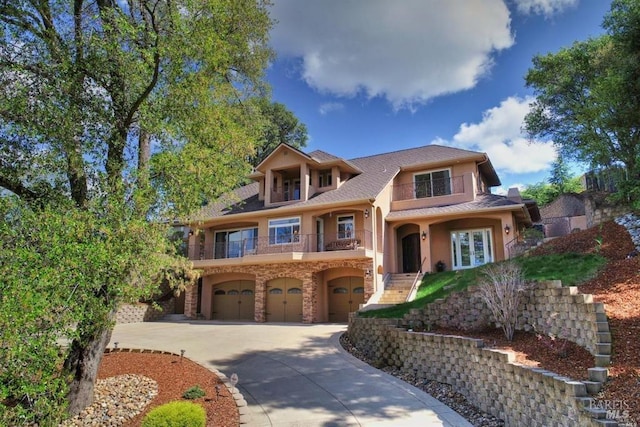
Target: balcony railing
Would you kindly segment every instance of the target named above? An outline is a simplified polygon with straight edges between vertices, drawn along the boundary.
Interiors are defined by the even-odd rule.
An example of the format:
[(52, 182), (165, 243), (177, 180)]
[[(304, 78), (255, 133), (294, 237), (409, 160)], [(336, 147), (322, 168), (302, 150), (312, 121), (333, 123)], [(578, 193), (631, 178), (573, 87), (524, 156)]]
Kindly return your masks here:
[(274, 203), (290, 201), (296, 200), (300, 200), (301, 194), (301, 190), (299, 186), (293, 187), (278, 187), (271, 190), (271, 202)]
[(277, 243), (275, 236), (267, 237), (260, 237), (253, 239), (247, 239), (242, 242), (232, 242), (216, 243), (212, 246), (200, 245), (190, 245), (189, 250), (189, 259), (196, 260), (238, 258), (247, 256), (299, 252), (307, 253), (312, 252), (337, 251), (363, 249), (372, 249), (372, 231), (356, 230), (348, 237), (340, 238), (335, 234), (307, 234), (281, 235), (277, 236)]
[(396, 201), (417, 199), (451, 195), (464, 193), (464, 176), (458, 176), (449, 178), (434, 178), (427, 182), (416, 182), (405, 184), (393, 185), (393, 200)]

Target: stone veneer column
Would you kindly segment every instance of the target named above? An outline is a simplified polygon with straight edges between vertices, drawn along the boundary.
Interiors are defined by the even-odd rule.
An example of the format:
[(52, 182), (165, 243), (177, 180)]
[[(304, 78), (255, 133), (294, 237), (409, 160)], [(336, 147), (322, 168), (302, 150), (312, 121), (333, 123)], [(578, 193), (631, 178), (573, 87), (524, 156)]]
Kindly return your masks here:
[(266, 278), (256, 273), (255, 286), (255, 292), (254, 321), (261, 323), (266, 322)]
[(187, 318), (194, 319), (197, 317), (196, 308), (197, 310), (197, 285), (186, 286), (185, 292), (184, 314)]
[(301, 276), (303, 292), (303, 307), (302, 323), (314, 323), (317, 319), (317, 294), (318, 292), (316, 282), (318, 281), (313, 279), (316, 275), (309, 271), (305, 271)]

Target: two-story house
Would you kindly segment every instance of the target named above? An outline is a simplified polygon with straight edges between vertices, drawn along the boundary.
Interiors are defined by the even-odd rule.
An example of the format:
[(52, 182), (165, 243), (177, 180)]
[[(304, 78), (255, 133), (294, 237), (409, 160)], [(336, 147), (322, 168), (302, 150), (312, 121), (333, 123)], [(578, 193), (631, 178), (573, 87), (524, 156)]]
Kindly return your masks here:
[(487, 154), (435, 145), (346, 160), (321, 151), (305, 153), (283, 144), (272, 152), (249, 177), (254, 182), (205, 207), (192, 222), (189, 240), (189, 255), (195, 266), (203, 272), (200, 284), (187, 290), (185, 298), (185, 314), (190, 317), (226, 320), (254, 320), (258, 322), (342, 322), (363, 303), (376, 302), (396, 273), (410, 273), (418, 279), (419, 272), (431, 272), (437, 269), (465, 269), (509, 257), (508, 248), (521, 228), (532, 224), (529, 211), (521, 199), (490, 194), (490, 188), (501, 184)]

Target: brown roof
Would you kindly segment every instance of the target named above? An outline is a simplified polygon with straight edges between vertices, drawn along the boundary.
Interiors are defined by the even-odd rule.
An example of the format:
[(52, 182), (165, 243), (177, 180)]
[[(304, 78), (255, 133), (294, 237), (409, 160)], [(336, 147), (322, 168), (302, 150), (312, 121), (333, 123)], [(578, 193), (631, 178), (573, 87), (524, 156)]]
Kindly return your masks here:
[[(376, 198), (393, 179), (400, 170), (416, 168), (468, 160), (487, 161), (483, 164), (491, 166), (484, 153), (436, 145), (428, 145), (421, 147), (408, 149), (353, 159), (346, 162), (363, 171), (346, 181), (337, 189), (314, 195), (308, 200), (296, 203), (272, 207), (265, 207), (264, 202), (258, 200), (258, 183), (254, 183), (244, 186), (215, 202), (204, 207), (197, 216), (198, 219), (214, 218), (232, 214), (245, 213), (271, 209), (289, 209), (293, 206), (300, 208), (333, 204), (343, 202), (367, 200)], [(325, 152), (317, 150), (305, 155), (323, 163), (335, 161), (341, 159)], [(492, 165), (488, 170), (493, 171)]]
[(522, 209), (523, 204), (515, 202), (504, 196), (489, 194), (480, 195), (473, 201), (441, 206), (412, 209), (396, 211), (392, 211), (387, 215), (386, 219), (392, 221), (415, 217), (436, 216), (443, 216), (464, 213), (469, 213), (481, 211), (512, 207), (514, 209)]

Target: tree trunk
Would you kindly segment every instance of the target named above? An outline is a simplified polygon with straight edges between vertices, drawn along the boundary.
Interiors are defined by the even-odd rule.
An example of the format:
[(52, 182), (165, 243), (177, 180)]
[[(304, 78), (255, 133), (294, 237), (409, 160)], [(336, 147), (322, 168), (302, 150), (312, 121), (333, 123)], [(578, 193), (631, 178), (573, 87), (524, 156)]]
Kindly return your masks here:
[(76, 339), (72, 341), (70, 353), (65, 362), (65, 370), (71, 374), (73, 379), (70, 385), (68, 396), (69, 407), (68, 411), (71, 416), (76, 415), (88, 406), (92, 404), (94, 395), (94, 387), (97, 376), (98, 369), (106, 347), (111, 339), (112, 329), (108, 325), (96, 330), (92, 336), (83, 339), (84, 345)]

